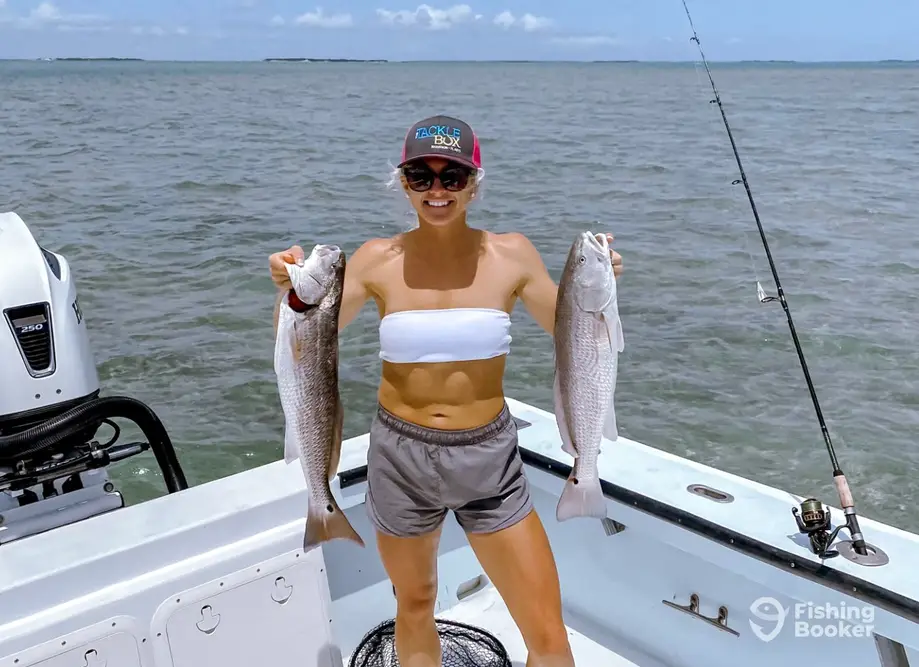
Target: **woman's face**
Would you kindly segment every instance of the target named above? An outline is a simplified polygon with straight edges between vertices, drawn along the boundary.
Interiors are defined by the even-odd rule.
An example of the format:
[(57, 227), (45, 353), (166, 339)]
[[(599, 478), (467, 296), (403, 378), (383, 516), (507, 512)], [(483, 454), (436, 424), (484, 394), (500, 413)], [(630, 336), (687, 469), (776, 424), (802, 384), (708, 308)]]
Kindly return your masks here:
[(443, 226), (462, 218), (468, 205), (475, 193), (475, 170), (443, 158), (434, 157), (417, 160), (404, 165), (402, 169), (402, 180), (403, 186), (420, 219), (430, 224)]

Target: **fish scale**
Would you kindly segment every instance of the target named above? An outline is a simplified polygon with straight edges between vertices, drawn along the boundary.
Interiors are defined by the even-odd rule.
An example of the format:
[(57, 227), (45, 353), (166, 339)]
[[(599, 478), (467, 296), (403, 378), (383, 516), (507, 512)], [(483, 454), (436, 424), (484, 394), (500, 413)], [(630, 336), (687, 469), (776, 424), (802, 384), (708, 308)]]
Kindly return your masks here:
[(308, 549), (327, 540), (343, 538), (365, 545), (338, 505), (329, 485), (337, 471), (341, 450), (343, 411), (338, 383), (338, 322), (343, 288), (345, 261), (344, 253), (336, 246), (317, 246), (301, 266), (288, 265), (293, 295), (299, 303), (293, 308), (290, 293), (281, 298), (275, 349), (275, 367), (280, 398), (285, 419), (285, 462), (300, 461), (309, 496), (303, 547)]
[[(298, 321), (294, 312), (294, 332), (298, 341), (303, 341), (305, 355), (316, 360), (315, 364), (294, 364), (295, 372), (291, 377), (294, 381), (289, 384), (293, 401), (299, 408), (294, 415), (294, 432), (301, 460), (305, 462), (304, 470), (311, 492), (311, 500), (316, 500), (323, 506), (327, 506), (331, 497), (324, 492), (327, 486), (323, 471), (330, 470), (331, 449), (312, 447), (311, 443), (329, 440), (332, 436), (338, 401), (337, 366), (334, 352), (323, 344), (328, 315), (320, 312), (311, 317), (304, 318)], [(327, 378), (333, 380), (325, 386)], [(305, 348), (310, 343), (313, 348)]]
[(606, 504), (599, 481), (597, 463), (603, 436), (613, 441), (618, 437), (613, 402), (618, 363), (618, 353), (622, 348), (621, 325), (618, 313), (616, 287), (608, 246), (586, 231), (573, 242), (559, 285), (554, 339), (556, 364), (554, 387), (555, 413), (564, 450), (576, 459), (559, 501), (556, 514), (559, 521), (579, 516), (606, 517)]
[(576, 414), (570, 425), (574, 448), (579, 454), (576, 461), (577, 473), (579, 479), (596, 472), (596, 464), (599, 448), (590, 447), (587, 443), (598, 442), (602, 437), (602, 421), (596, 417), (604, 414), (610, 403), (613, 386), (612, 352), (607, 341), (608, 332), (605, 323), (593, 314), (579, 311), (573, 317), (576, 326), (572, 329), (571, 351), (571, 367), (577, 369), (596, 369), (591, 382), (571, 381), (573, 374), (567, 373), (568, 381), (563, 384), (562, 389), (568, 397), (568, 411)]

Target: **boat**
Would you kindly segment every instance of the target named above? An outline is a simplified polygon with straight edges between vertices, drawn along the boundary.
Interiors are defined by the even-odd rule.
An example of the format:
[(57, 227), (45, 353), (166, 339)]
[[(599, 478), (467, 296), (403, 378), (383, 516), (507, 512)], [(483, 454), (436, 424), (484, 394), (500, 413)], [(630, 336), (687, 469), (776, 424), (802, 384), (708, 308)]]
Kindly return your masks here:
[[(301, 543), (308, 497), (301, 468), (281, 460), (189, 488), (165, 428), (150, 408), (135, 398), (101, 396), (94, 367), (86, 367), (89, 342), (67, 258), (43, 248), (16, 212), (0, 213), (0, 364), (4, 376), (0, 388), (0, 667), (249, 667), (344, 667), (368, 633), (395, 616), (395, 597), (377, 553), (365, 507), (368, 434), (346, 440), (332, 491), (367, 546), (339, 539), (305, 551)], [(555, 520), (555, 506), (573, 461), (562, 448), (553, 413), (508, 397), (535, 504), (546, 527), (559, 570), (566, 623), (578, 667), (753, 667), (791, 664), (902, 667), (919, 664), (919, 536), (863, 517), (860, 524), (869, 549), (863, 556), (835, 529), (844, 514), (836, 507), (709, 467), (623, 437), (605, 444), (598, 465), (608, 509), (607, 519)], [(500, 595), (482, 569), (455, 520), (447, 518), (438, 555), (437, 618), (482, 629), (501, 642), (513, 667), (524, 667), (527, 651)], [(168, 488), (160, 497), (127, 507), (106, 469), (111, 462), (152, 449)], [(120, 417), (135, 422), (146, 439), (139, 442), (97, 441), (96, 429)], [(42, 407), (21, 409), (33, 399)]]

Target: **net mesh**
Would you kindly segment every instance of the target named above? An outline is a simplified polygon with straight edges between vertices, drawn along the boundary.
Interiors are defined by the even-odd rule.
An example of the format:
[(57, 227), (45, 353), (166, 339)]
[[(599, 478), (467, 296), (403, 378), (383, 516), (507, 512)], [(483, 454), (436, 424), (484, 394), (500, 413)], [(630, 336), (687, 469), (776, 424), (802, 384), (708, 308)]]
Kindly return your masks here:
[[(441, 642), (443, 667), (513, 667), (505, 648), (497, 638), (483, 629), (455, 621), (437, 618), (435, 622)], [(349, 662), (349, 667), (399, 667), (400, 663), (396, 654), (394, 632), (396, 623), (391, 619), (380, 624), (366, 634), (354, 652)]]

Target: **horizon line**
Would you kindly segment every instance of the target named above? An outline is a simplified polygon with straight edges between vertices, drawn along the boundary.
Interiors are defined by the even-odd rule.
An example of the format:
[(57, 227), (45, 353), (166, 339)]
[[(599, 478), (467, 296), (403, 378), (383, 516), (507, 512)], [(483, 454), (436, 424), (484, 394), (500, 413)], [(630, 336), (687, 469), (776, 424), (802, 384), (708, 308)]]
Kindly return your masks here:
[[(268, 56), (261, 58), (194, 59), (180, 58), (144, 58), (128, 56), (46, 56), (44, 57), (0, 57), (0, 62), (99, 61), (180, 63), (236, 63), (295, 62), (311, 61), (320, 63), (339, 64), (358, 64), (362, 63), (387, 64), (420, 63), (483, 63), (515, 64), (560, 63), (631, 64), (681, 64), (702, 62), (697, 58), (659, 60), (655, 59), (524, 59), (439, 59), (433, 58), (405, 59), (325, 57), (305, 56)], [(836, 64), (847, 63), (870, 64), (896, 63), (903, 64), (918, 64), (919, 59), (901, 59), (897, 58), (877, 59), (849, 59), (817, 60), (783, 59), (779, 58), (755, 59), (707, 60), (711, 64), (737, 64), (760, 63), (797, 64)]]

